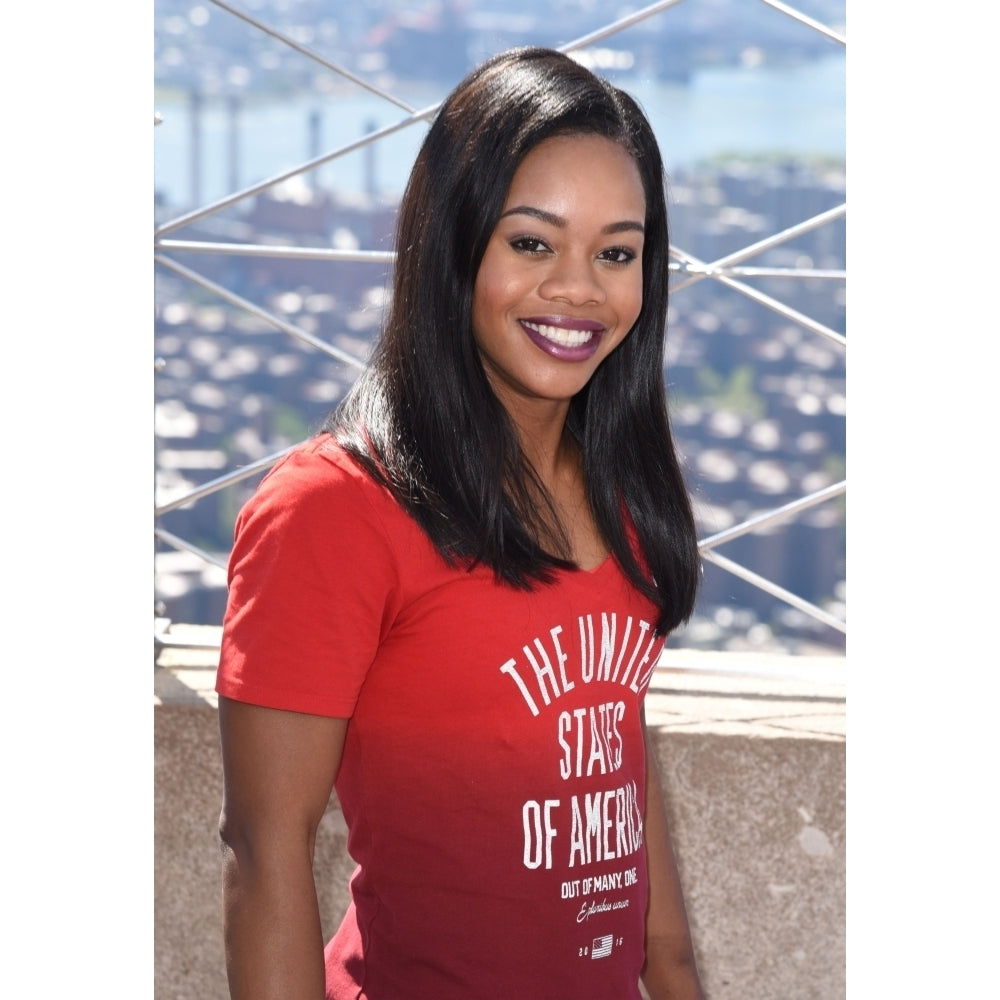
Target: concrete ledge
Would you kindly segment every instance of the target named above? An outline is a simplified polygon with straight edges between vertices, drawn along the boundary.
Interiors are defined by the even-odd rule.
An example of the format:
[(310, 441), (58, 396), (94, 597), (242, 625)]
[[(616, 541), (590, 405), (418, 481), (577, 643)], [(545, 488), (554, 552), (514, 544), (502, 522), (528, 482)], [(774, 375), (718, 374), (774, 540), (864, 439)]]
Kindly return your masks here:
[[(781, 657), (669, 650), (658, 667), (647, 702), (647, 719), (656, 736), (657, 755), (703, 978), (709, 1000), (841, 1000), (845, 995), (845, 664), (841, 657)], [(161, 645), (154, 670), (155, 802), (155, 994), (158, 1000), (225, 1000), (228, 996), (223, 957), (217, 827), (222, 785), (214, 681), (218, 629), (176, 625), (168, 631), (170, 640), (202, 644), (204, 648)], [(346, 833), (338, 805), (332, 800), (319, 830), (315, 866), (325, 935), (333, 932), (346, 903), (346, 882), (354, 866), (345, 853)]]

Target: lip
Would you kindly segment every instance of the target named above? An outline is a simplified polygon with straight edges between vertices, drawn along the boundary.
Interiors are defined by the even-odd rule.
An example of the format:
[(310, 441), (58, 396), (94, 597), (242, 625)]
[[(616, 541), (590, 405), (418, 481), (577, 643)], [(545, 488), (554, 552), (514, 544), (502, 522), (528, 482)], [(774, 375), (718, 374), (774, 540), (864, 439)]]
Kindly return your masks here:
[[(556, 359), (567, 361), (584, 361), (592, 357), (600, 345), (602, 335), (606, 328), (599, 322), (582, 318), (546, 315), (525, 317), (518, 320), (522, 329), (535, 346)], [(544, 327), (581, 334), (589, 334), (588, 339), (581, 343), (560, 343), (541, 332)]]

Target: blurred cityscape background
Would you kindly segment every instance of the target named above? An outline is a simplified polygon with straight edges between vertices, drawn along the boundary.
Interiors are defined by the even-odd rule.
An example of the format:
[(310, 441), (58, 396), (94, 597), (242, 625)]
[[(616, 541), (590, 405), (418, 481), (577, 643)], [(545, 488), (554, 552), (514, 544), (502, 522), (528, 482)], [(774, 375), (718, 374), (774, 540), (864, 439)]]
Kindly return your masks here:
[[(673, 247), (679, 248), (668, 328), (666, 377), (677, 438), (686, 463), (702, 539), (834, 486), (845, 478), (845, 220), (845, 74), (844, 46), (807, 22), (845, 33), (845, 0), (797, 0), (794, 17), (768, 1), (683, 0), (574, 52), (575, 57), (636, 96), (653, 122), (667, 164)], [(330, 3), (323, 0), (245, 0), (237, 8), (280, 34), (283, 40), (242, 19), (226, 3), (155, 0), (155, 219), (171, 241), (353, 251), (390, 251), (397, 203), (426, 126), (418, 121), (362, 148), (207, 213), (197, 211), (406, 119), (440, 101), (471, 67), (492, 53), (517, 44), (565, 45), (641, 9), (577, 0), (478, 0)], [(359, 369), (309, 344), (310, 336), (363, 363), (378, 332), (391, 262), (230, 253), (160, 246), (160, 253), (197, 273), (200, 283), (161, 263), (155, 275), (156, 432), (156, 614), (176, 622), (218, 625), (225, 605), (225, 564), (236, 514), (263, 472), (179, 505), (177, 499), (307, 437), (341, 398)], [(836, 496), (726, 541), (717, 552), (841, 621), (846, 617), (844, 496)], [(844, 631), (707, 560), (697, 613), (671, 644), (696, 648), (843, 653)], [(830, 219), (753, 256), (740, 276), (705, 279), (692, 264), (716, 261), (827, 212)], [(298, 51), (290, 41), (400, 100), (395, 104)], [(233, 296), (260, 309), (240, 308)]]

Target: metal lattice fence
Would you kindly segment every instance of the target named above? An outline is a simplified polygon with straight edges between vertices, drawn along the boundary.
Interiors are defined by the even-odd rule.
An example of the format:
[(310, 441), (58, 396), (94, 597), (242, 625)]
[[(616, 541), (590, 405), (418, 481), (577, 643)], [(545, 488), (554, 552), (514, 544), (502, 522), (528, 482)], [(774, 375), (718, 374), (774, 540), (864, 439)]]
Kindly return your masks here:
[[(656, 77), (642, 97), (648, 113), (658, 88), (688, 86), (700, 60), (733, 58), (747, 71), (780, 59), (786, 88), (795, 86), (796, 67), (844, 51), (845, 35), (816, 17), (771, 0), (734, 2), (730, 21), (708, 0), (664, 0), (571, 38), (535, 37), (505, 5), (505, 19), (482, 4), (464, 4), (474, 12), (426, 23), (407, 21), (399, 4), (373, 4), (363, 51), (344, 48), (350, 26), (323, 19), (319, 5), (285, 3), (259, 15), (219, 0), (179, 13), (162, 0), (157, 15), (157, 92), (186, 101), (189, 203), (180, 210), (161, 197), (155, 230), (157, 385), (156, 537), (158, 614), (178, 621), (217, 624), (224, 599), (224, 571), (235, 513), (266, 469), (318, 425), (366, 363), (384, 302), (396, 201), (372, 177), (379, 150), (405, 173), (407, 153), (391, 145), (404, 134), (417, 144), (440, 99), (420, 105), (394, 93), (393, 58), (403, 67), (455, 49), (446, 43), (459, 28), (465, 43), (455, 67), (437, 66), (443, 95), (477, 59), (522, 38), (565, 50), (627, 89)], [(688, 466), (706, 575), (696, 616), (673, 642), (702, 648), (840, 649), (846, 632), (844, 604), (845, 227), (844, 170), (837, 157), (802, 156), (795, 148), (721, 157), (671, 170), (671, 138), (654, 119), (670, 177), (672, 295), (666, 375), (677, 439)], [(395, 119), (323, 150), (320, 114), (309, 114), (309, 155), (243, 187), (239, 121), (251, 102), (249, 79), (272, 76), (292, 95), (313, 94), (329, 114), (358, 94), (392, 112)], [(203, 120), (209, 112), (226, 116), (222, 162), (229, 165), (226, 195), (202, 202)], [(350, 161), (358, 165), (361, 191), (347, 192), (323, 172)], [(769, 49), (745, 26), (763, 13), (770, 19)], [(739, 91), (727, 98), (732, 123), (742, 114)], [(276, 128), (275, 142), (288, 157), (293, 139)], [(588, 4), (554, 3), (571, 25), (570, 8), (590, 9)]]

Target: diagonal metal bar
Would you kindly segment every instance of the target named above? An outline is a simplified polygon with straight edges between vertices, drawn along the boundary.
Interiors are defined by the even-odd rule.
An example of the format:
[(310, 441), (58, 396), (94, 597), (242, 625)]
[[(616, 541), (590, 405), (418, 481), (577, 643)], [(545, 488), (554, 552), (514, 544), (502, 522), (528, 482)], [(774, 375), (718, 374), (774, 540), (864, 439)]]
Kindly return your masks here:
[(710, 264), (703, 267), (676, 262), (668, 265), (668, 270), (680, 273), (714, 277), (720, 275), (742, 277), (771, 277), (797, 279), (846, 280), (846, 269), (820, 269), (773, 267), (728, 267), (718, 268)]
[(224, 255), (305, 259), (319, 259), (342, 262), (381, 263), (393, 263), (397, 255), (392, 251), (351, 251), (320, 247), (288, 246), (176, 240), (160, 240), (153, 243), (157, 249), (169, 251), (200, 252)]
[[(744, 283), (720, 274), (712, 274), (710, 278), (733, 289), (790, 320), (828, 339), (842, 347), (846, 347), (846, 337), (842, 334)], [(684, 251), (673, 249), (671, 252), (685, 263), (693, 264), (699, 267), (704, 267), (705, 263)]]
[(740, 578), (831, 627), (846, 634), (846, 623), (813, 604), (735, 562), (711, 550), (702, 554), (704, 558)]
[(684, 0), (661, 0), (636, 12), (624, 16), (604, 27), (559, 47), (559, 51), (567, 53), (583, 48), (623, 30), (682, 2)]
[(765, 526), (792, 518), (801, 512), (846, 492), (846, 480), (837, 483), (761, 515), (754, 517), (699, 541), (698, 546), (702, 554), (724, 543)]
[(715, 277), (720, 283), (737, 291), (751, 299), (792, 321), (822, 336), (841, 347), (846, 348), (847, 342), (846, 336), (769, 296), (762, 292), (734, 279), (720, 275)]
[(200, 650), (219, 650), (221, 646), (221, 635), (208, 639), (195, 640), (175, 637), (163, 632), (154, 632), (154, 644), (158, 649), (162, 648)]
[(315, 158), (227, 196), (201, 208), (193, 210), (154, 229), (154, 236), (159, 237), (192, 223), (292, 178), (404, 129), (418, 122), (433, 116), (440, 104), (435, 104), (415, 113), (399, 122), (367, 134), (352, 142), (333, 151)]
[(845, 37), (835, 32), (820, 22), (777, 0), (760, 0), (765, 4), (821, 33), (826, 37), (846, 47), (847, 42)]
[(330, 70), (348, 79), (374, 94), (409, 112), (416, 110), (412, 105), (373, 85), (338, 64), (333, 63), (275, 29), (269, 26), (242, 10), (222, 0), (210, 0), (217, 6), (225, 10)]
[(154, 535), (177, 550), (186, 551), (200, 558), (206, 562), (225, 570), (228, 563), (179, 537), (161, 528), (154, 528)]
[(812, 231), (846, 216), (847, 207), (846, 202), (842, 204), (794, 225), (707, 264), (698, 266), (699, 275), (681, 281), (672, 286), (672, 291), (677, 291), (706, 278), (716, 276), (716, 272), (736, 264)]
[(219, 650), (221, 646), (221, 634), (208, 638), (197, 639), (179, 638), (164, 631), (156, 630), (154, 634), (154, 645), (158, 650), (164, 648), (194, 650)]
[[(370, 144), (420, 121), (433, 117), (442, 102), (438, 102), (423, 109), (413, 111), (410, 117), (395, 124), (365, 135), (351, 143), (216, 201), (180, 216), (156, 228), (153, 235), (160, 237), (208, 216), (282, 182)], [(565, 45), (561, 50), (567, 52), (581, 48), (679, 3), (684, 0), (662, 0), (640, 11), (622, 18), (608, 26)]]
[(154, 515), (157, 517), (267, 470), (297, 446), (293, 445), (285, 449), (267, 456), (210, 481), (195, 489), (179, 496), (170, 501), (155, 508)]
[(260, 318), (301, 341), (315, 348), (328, 356), (362, 370), (367, 368), (367, 363), (311, 334), (302, 328), (288, 322), (244, 298), (233, 293), (216, 283), (160, 254), (154, 254), (154, 261), (208, 290), (231, 304)]

